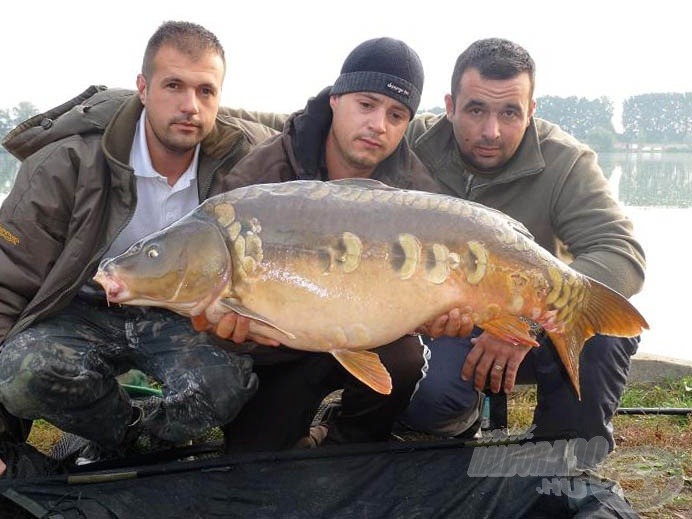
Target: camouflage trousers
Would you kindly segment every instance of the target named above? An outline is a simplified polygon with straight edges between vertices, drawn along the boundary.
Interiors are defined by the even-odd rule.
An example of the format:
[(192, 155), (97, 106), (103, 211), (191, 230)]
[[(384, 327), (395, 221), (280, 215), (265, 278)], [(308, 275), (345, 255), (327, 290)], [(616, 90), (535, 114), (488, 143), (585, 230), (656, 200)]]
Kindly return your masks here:
[(231, 421), (257, 389), (257, 377), (252, 372), (252, 361), (249, 356), (230, 353), (214, 345), (207, 334), (193, 331), (190, 320), (166, 310), (134, 307), (109, 307), (76, 298), (67, 308), (19, 333), (4, 344), (0, 352), (0, 402), (15, 416), (28, 419), (43, 418), (64, 431), (73, 433), (108, 447), (116, 447), (122, 440), (133, 415), (130, 399), (115, 377), (135, 367), (161, 383), (164, 396), (159, 405), (143, 418), (144, 429), (159, 438), (173, 442), (181, 442), (198, 436), (210, 427), (219, 426)]

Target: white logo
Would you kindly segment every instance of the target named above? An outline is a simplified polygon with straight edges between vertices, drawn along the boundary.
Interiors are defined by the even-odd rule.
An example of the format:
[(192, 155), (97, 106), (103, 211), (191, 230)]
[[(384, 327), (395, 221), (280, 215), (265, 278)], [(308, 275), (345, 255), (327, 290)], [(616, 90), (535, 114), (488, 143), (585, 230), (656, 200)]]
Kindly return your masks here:
[(399, 86), (394, 84), (391, 81), (385, 86), (389, 89), (395, 92), (400, 95), (407, 97), (410, 97), (410, 91), (404, 87)]

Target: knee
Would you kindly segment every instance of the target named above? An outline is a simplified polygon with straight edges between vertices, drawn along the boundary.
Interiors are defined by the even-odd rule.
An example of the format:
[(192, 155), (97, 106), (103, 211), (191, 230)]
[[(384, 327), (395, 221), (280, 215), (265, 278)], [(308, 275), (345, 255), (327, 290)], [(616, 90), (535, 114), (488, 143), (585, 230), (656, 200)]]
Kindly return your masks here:
[(24, 348), (21, 343), (11, 342), (4, 346), (0, 358), (0, 399), (9, 411), (20, 416), (35, 417), (42, 415), (44, 410), (61, 408), (69, 400), (75, 400), (80, 394), (96, 400), (98, 392), (98, 382), (78, 361), (71, 362), (45, 347)]
[(207, 403), (213, 415), (212, 421), (219, 425), (230, 422), (255, 393), (259, 385), (259, 378), (251, 371), (251, 363), (241, 360), (230, 365), (227, 370), (218, 371), (213, 377), (207, 377), (203, 384), (206, 389), (203, 398)]
[(422, 377), (425, 363), (424, 356), (424, 349), (418, 337), (412, 336), (406, 336), (391, 344), (380, 348), (376, 349), (381, 361), (391, 376), (393, 389), (406, 388), (410, 391)]
[(625, 365), (629, 366), (630, 361), (630, 357), (636, 353), (639, 342), (639, 337), (628, 338), (600, 335), (596, 335), (588, 340), (585, 344), (583, 352), (583, 360), (586, 362), (604, 362), (616, 365)]
[(38, 370), (43, 364), (42, 359), (37, 355), (22, 347), (22, 342), (10, 341), (4, 345), (0, 357), (0, 400), (5, 406), (9, 412), (18, 416), (26, 416), (32, 413), (40, 401), (40, 397), (29, 388), (34, 382), (35, 377), (39, 375)]

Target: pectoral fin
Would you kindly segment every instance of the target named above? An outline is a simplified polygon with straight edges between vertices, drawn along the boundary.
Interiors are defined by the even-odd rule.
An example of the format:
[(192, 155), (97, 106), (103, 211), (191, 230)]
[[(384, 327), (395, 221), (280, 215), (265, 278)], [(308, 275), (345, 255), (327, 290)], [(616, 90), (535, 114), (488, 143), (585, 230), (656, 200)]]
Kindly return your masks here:
[(482, 323), (478, 323), (478, 326), (482, 328), (489, 333), (510, 342), (529, 346), (538, 347), (539, 343), (535, 339), (530, 332), (530, 324), (516, 316), (512, 315), (504, 315), (504, 316)]
[(334, 350), (330, 352), (341, 364), (346, 370), (359, 380), (377, 392), (383, 394), (390, 394), (392, 389), (391, 377), (377, 354), (369, 351)]
[(245, 307), (241, 304), (231, 299), (221, 299), (219, 302), (225, 307), (238, 314), (253, 320), (257, 321), (278, 331), (290, 339), (296, 339), (295, 335), (277, 326), (263, 316), (252, 311)]

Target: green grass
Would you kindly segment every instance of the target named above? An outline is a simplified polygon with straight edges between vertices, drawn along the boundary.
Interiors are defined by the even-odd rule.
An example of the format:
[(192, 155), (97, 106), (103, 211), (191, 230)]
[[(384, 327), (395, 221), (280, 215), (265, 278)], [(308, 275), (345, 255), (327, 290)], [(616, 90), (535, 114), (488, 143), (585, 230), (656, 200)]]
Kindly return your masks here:
[(667, 379), (662, 383), (654, 385), (633, 385), (627, 388), (621, 402), (621, 407), (683, 407), (692, 408), (692, 376), (688, 376), (676, 379)]
[[(692, 415), (628, 415), (620, 414), (613, 419), (616, 448), (600, 468), (601, 475), (618, 480), (634, 509), (645, 519), (683, 519), (692, 518)], [(633, 384), (626, 388), (620, 407), (635, 408), (692, 408), (692, 376), (667, 379), (658, 384)], [(536, 401), (535, 386), (522, 386), (508, 398), (510, 428), (520, 430), (530, 425)], [(664, 502), (651, 507), (651, 503), (657, 504), (656, 499), (667, 492), (672, 496)], [(671, 486), (675, 487), (674, 493), (669, 491)]]

